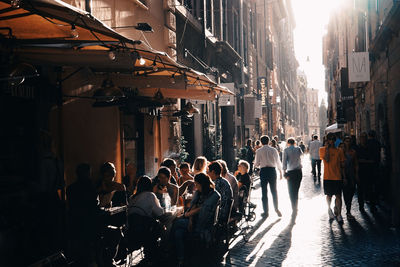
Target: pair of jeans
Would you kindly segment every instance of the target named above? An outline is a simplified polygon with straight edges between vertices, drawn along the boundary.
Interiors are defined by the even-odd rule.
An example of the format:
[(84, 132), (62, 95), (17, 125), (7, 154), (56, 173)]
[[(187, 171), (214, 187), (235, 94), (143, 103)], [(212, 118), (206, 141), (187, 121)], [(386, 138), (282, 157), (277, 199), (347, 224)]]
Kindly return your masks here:
[(273, 199), (273, 202), (275, 210), (278, 210), (278, 199), (276, 183), (277, 177), (276, 171), (274, 167), (265, 167), (260, 169), (260, 178), (262, 193), (262, 199), (263, 209), (265, 214), (268, 214), (268, 189), (267, 187), (269, 183), (269, 185)]
[(298, 204), (298, 194), (300, 185), (302, 178), (302, 170), (300, 169), (295, 169), (297, 170), (292, 170), (287, 172), (287, 177), (288, 191), (291, 203), (292, 209), (292, 210), (295, 214), (297, 212)]
[(316, 176), (316, 168), (317, 166), (318, 173), (318, 177), (322, 176), (321, 175), (321, 160), (319, 159), (311, 159), (312, 165), (312, 173), (315, 178)]

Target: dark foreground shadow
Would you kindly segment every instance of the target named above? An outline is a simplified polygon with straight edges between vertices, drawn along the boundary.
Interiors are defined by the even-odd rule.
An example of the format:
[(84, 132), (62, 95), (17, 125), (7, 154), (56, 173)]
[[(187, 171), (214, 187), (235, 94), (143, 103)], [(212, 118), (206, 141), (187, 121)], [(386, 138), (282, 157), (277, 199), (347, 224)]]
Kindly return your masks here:
[[(292, 243), (291, 238), (292, 240), (292, 231), (294, 224), (290, 223), (276, 238), (268, 250), (266, 250), (263, 256), (263, 258), (272, 258), (274, 259), (273, 266), (282, 266), (282, 262), (286, 259), (287, 255)], [(258, 267), (264, 267), (265, 263), (258, 262), (255, 266)]]

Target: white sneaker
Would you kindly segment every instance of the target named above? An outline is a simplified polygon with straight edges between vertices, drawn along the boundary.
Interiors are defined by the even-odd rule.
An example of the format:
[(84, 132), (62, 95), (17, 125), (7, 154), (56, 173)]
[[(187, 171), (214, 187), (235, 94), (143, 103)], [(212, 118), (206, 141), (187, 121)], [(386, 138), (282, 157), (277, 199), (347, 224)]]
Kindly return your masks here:
[(328, 211), (329, 219), (331, 222), (334, 218), (335, 217), (331, 209), (329, 207)]
[(343, 223), (343, 219), (341, 215), (339, 215), (341, 214), (337, 215), (337, 217), (336, 217), (339, 224), (342, 224)]

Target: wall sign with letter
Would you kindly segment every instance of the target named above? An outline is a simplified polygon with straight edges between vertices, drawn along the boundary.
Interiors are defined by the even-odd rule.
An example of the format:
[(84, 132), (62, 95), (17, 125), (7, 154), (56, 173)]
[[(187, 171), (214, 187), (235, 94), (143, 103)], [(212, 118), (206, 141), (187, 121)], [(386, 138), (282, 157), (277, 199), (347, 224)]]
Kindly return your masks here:
[(370, 81), (370, 74), (369, 57), (369, 53), (367, 52), (353, 52), (355, 53), (350, 53), (348, 57), (349, 77), (349, 82), (363, 82)]

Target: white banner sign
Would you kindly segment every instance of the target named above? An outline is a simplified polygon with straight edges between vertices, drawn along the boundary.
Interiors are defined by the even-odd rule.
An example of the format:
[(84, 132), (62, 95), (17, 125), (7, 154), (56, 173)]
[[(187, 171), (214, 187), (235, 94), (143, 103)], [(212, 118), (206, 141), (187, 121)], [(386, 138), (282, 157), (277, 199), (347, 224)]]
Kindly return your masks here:
[(370, 81), (370, 74), (369, 57), (369, 53), (367, 52), (355, 52), (349, 54), (349, 59), (348, 57), (349, 65), (349, 82), (363, 82)]
[[(219, 98), (219, 106), (234, 106), (235, 102), (235, 97), (231, 95), (221, 95)], [(227, 88), (232, 92), (235, 92), (235, 87), (234, 83), (221, 83), (221, 85)]]

